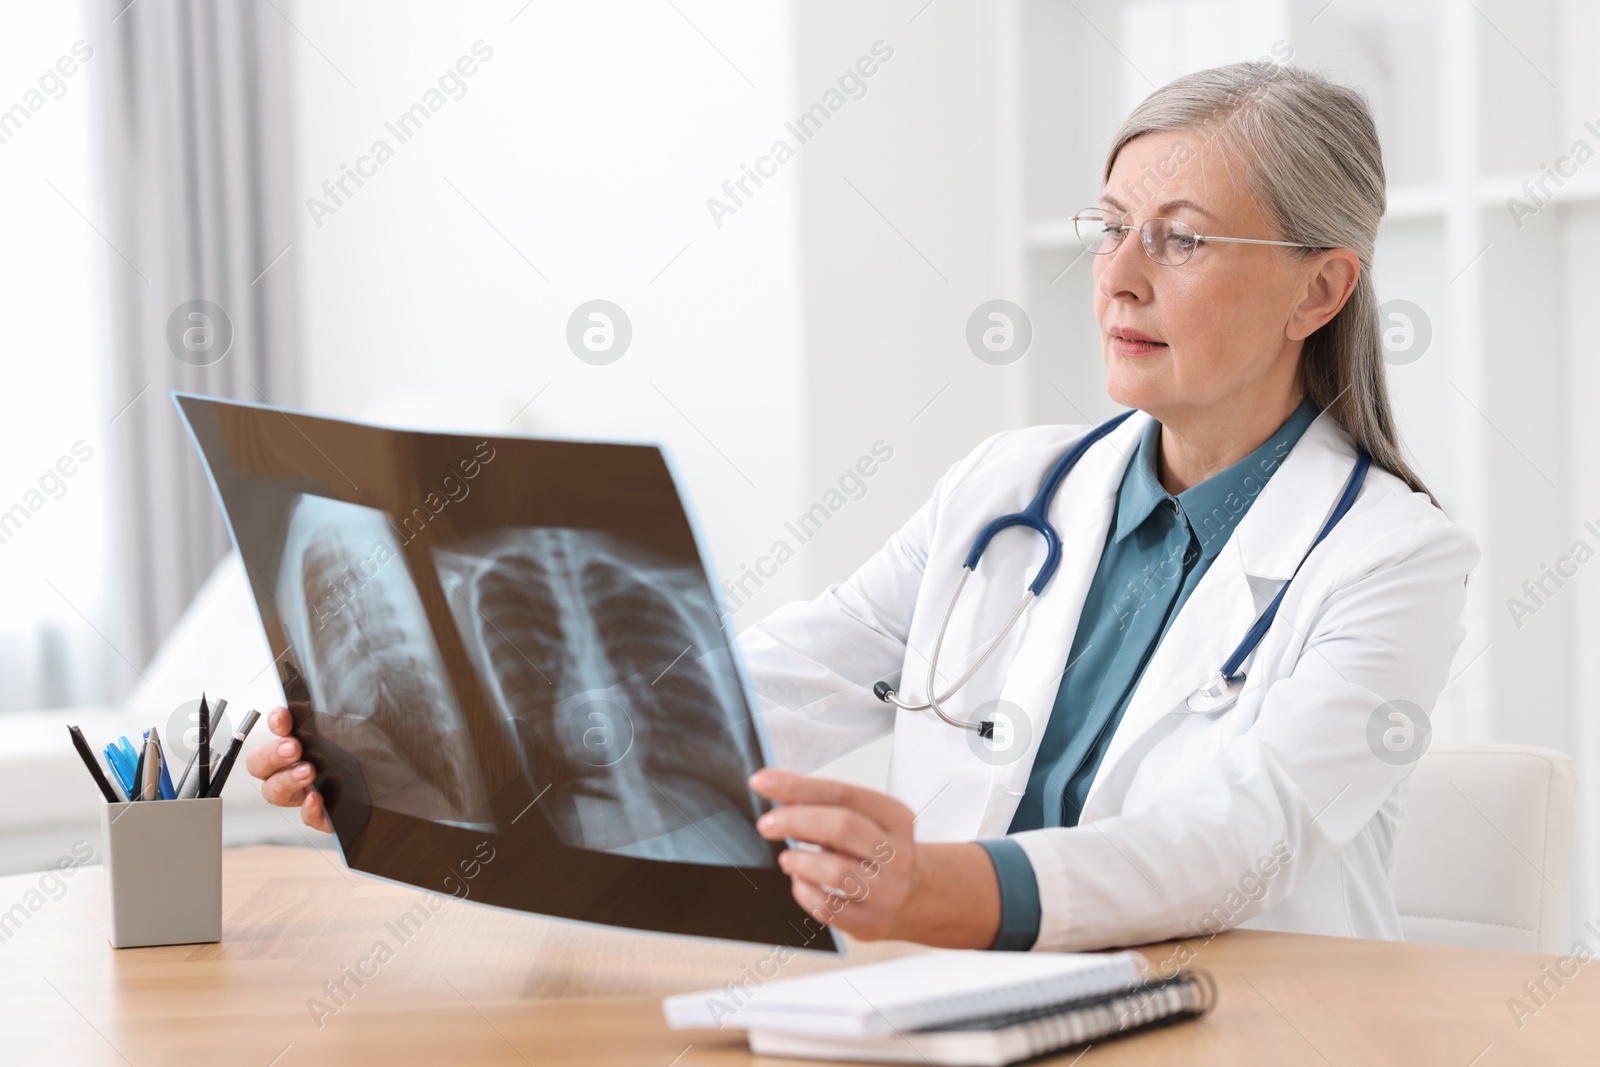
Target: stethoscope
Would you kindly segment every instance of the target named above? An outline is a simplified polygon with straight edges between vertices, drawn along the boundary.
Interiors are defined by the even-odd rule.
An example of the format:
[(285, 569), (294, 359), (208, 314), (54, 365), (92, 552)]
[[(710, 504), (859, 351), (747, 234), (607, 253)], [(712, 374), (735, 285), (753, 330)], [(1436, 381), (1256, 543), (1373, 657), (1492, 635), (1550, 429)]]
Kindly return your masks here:
[[(1029, 604), (1040, 595), (1057, 570), (1062, 554), (1061, 539), (1046, 515), (1059, 485), (1088, 448), (1122, 424), (1137, 408), (1113, 417), (1084, 436), (1054, 463), (1031, 502), (1020, 512), (1000, 516), (984, 527), (973, 543), (938, 632), (928, 670), (927, 701), (917, 705), (900, 701), (887, 681), (879, 681), (872, 691), (882, 700), (906, 711), (934, 710), (949, 725), (978, 732), (980, 737), (993, 739), (994, 722), (987, 720), (974, 723), (953, 718), (940, 706), (959, 690), (982, 666), (1012, 628)], [(936, 694), (937, 663), (948, 624), (965, 583), (994, 535), (1010, 526), (1024, 526), (1044, 537), (1047, 557), (1004, 626), (969, 669), (942, 694)], [(1295, 575), (1316, 548), (1355, 502), (1371, 462), (1370, 455), (1358, 448), (1357, 460), (1337, 505), (1291, 575), (1220, 669), (1209, 674), (1186, 700), (1189, 711), (1207, 713), (1223, 710), (1235, 703), (1247, 677), (1239, 668), (1269, 629)]]

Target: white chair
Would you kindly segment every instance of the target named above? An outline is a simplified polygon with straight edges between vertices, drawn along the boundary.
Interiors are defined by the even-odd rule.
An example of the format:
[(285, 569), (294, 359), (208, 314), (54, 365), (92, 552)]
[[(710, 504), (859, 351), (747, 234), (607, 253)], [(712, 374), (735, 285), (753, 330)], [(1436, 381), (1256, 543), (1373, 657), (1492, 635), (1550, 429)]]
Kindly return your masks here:
[(1569, 947), (1568, 889), (1576, 775), (1572, 758), (1554, 750), (1513, 744), (1434, 745), (1414, 769), (1389, 874), (1407, 941), (1552, 953), (1566, 951)]

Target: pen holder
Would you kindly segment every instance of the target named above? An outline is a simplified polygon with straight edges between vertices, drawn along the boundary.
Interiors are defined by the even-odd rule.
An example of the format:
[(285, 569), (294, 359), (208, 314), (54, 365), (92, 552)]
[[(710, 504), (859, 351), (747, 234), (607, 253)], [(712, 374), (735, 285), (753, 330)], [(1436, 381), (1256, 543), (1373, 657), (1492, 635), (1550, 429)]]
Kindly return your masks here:
[(221, 932), (221, 855), (222, 801), (221, 797), (109, 803), (102, 808), (101, 825), (110, 908), (110, 942), (115, 948), (219, 942)]

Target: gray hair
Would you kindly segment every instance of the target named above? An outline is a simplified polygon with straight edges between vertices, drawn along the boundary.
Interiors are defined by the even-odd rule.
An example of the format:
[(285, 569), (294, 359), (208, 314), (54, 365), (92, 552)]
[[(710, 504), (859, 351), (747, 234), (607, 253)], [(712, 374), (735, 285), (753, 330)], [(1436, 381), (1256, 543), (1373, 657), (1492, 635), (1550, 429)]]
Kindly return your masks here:
[[(1316, 247), (1278, 251), (1307, 258), (1319, 249), (1346, 248), (1356, 252), (1361, 267), (1356, 287), (1339, 312), (1305, 340), (1298, 373), (1306, 392), (1380, 466), (1439, 504), (1403, 456), (1388, 396), (1377, 296), (1370, 269), (1378, 225), (1386, 209), (1385, 173), (1376, 128), (1363, 94), (1305, 68), (1259, 59), (1203, 70), (1180, 77), (1147, 96), (1127, 117), (1113, 138), (1103, 180), (1108, 183), (1117, 154), (1131, 139), (1148, 132), (1194, 131), (1220, 143), (1223, 161), (1241, 160), (1246, 169), (1244, 186), (1256, 198), (1279, 238)], [(1145, 195), (1145, 179), (1162, 180), (1148, 172), (1131, 193)]]

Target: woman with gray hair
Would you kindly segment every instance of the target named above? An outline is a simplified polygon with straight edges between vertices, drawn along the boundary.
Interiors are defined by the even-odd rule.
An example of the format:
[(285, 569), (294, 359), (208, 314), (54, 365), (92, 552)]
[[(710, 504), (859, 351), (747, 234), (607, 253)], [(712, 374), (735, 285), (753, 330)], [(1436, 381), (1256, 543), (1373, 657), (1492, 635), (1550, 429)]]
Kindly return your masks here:
[[(1471, 535), (1447, 519), (1401, 452), (1388, 400), (1371, 256), (1386, 197), (1378, 134), (1361, 94), (1302, 68), (1253, 61), (1197, 72), (1156, 90), (1130, 114), (1112, 141), (1099, 203), (1074, 215), (1078, 235), (1094, 259), (1094, 301), (1111, 399), (1136, 411), (1086, 450), (1042, 510), (1060, 533), (1062, 560), (1049, 588), (1008, 628), (1014, 599), (1049, 555), (1025, 524), (998, 532), (969, 572), (973, 541), (995, 516), (1024, 511), (1056, 459), (1086, 437), (1087, 427), (1042, 426), (995, 435), (950, 469), (926, 506), (849, 580), (758, 624), (742, 638), (753, 676), (779, 698), (763, 710), (781, 770), (762, 770), (752, 784), (784, 805), (765, 817), (764, 834), (820, 844), (781, 856), (801, 904), (850, 933), (961, 947), (1088, 949), (1247, 926), (1382, 939), (1402, 936), (1385, 873), (1411, 768), (1427, 742), (1428, 720), (1461, 639), (1466, 577), (1479, 555)], [(887, 728), (895, 734), (888, 796), (799, 775)], [(874, 708), (861, 683), (882, 677), (890, 702)], [(872, 848), (887, 841), (895, 858), (881, 863)]]
[[(1362, 96), (1306, 69), (1253, 61), (1197, 72), (1158, 89), (1132, 112), (1112, 141), (1098, 204), (1074, 214), (1077, 235), (1094, 259), (1094, 301), (1110, 398), (1131, 410), (1098, 427), (1045, 425), (994, 434), (948, 470), (923, 506), (849, 579), (777, 611), (739, 637), (775, 762), (751, 777), (754, 790), (781, 803), (756, 823), (764, 837), (808, 843), (779, 855), (796, 900), (819, 920), (859, 937), (903, 939), (950, 947), (1066, 950), (1140, 943), (1239, 926), (1374, 938), (1402, 936), (1385, 874), (1412, 766), (1427, 744), (1429, 717), (1463, 637), (1464, 581), (1479, 557), (1473, 537), (1449, 520), (1403, 458), (1386, 392), (1371, 259), (1386, 188), (1377, 132)], [(895, 738), (887, 794), (804, 775), (890, 731)], [(250, 763), (272, 801), (302, 805), (306, 821), (323, 826), (321, 800), (296, 773), (298, 755), (257, 750)]]

